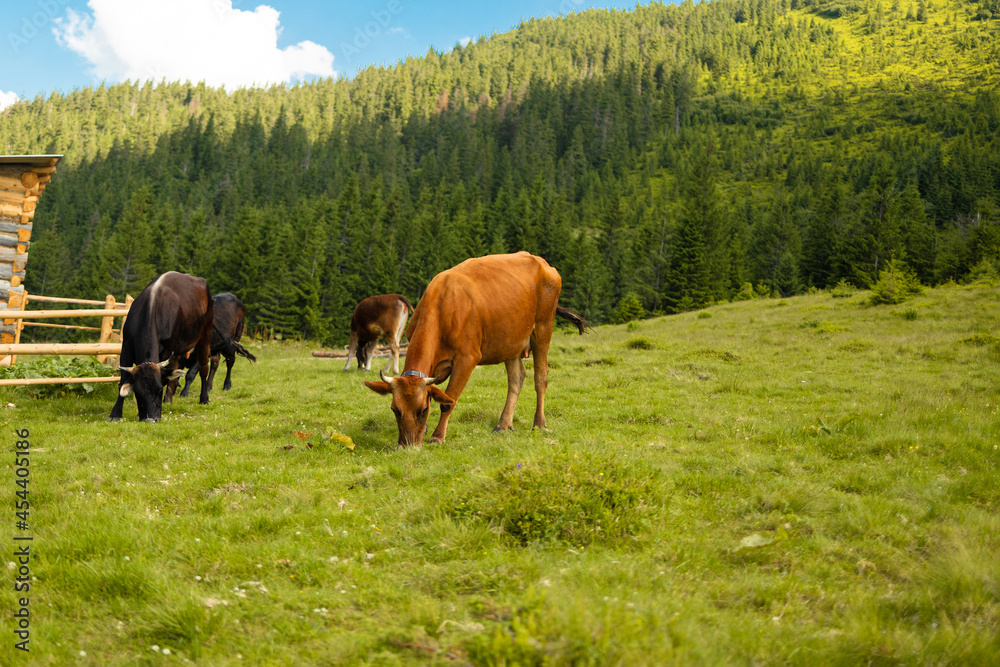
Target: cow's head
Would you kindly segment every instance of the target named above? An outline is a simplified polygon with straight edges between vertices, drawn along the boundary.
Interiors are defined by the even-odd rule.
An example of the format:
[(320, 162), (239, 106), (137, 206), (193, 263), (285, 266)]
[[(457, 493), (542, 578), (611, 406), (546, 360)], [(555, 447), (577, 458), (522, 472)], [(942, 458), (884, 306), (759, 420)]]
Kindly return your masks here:
[(369, 368), (369, 362), (377, 346), (377, 339), (366, 341), (359, 341), (356, 352), (356, 356), (359, 368)]
[(447, 376), (432, 378), (413, 376), (387, 377), (380, 370), (381, 381), (365, 381), (366, 387), (379, 394), (392, 396), (391, 408), (396, 418), (399, 433), (398, 445), (402, 446), (418, 444), (423, 440), (432, 399), (442, 404), (442, 410), (449, 410), (456, 402), (439, 388), (434, 385), (444, 380)]
[(169, 360), (160, 363), (150, 362), (135, 365), (129, 368), (120, 367), (121, 371), (130, 373), (132, 377), (132, 382), (121, 385), (120, 394), (123, 398), (134, 391), (137, 404), (139, 420), (146, 422), (158, 422), (162, 413), (163, 387), (172, 379), (182, 377), (186, 371), (178, 368), (169, 373), (165, 370)]

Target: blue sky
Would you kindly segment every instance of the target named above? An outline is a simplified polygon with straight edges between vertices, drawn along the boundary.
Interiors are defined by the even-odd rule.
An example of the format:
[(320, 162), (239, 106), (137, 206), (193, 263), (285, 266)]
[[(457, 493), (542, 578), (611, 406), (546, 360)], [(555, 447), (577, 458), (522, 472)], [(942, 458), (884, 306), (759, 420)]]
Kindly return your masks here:
[(391, 64), (410, 55), (422, 56), (431, 48), (446, 52), (458, 42), (512, 29), (523, 19), (556, 15), (598, 7), (630, 10), (636, 4), (595, 0), (509, 0), (498, 2), (472, 2), (416, 0), (377, 0), (370, 2), (273, 0), (263, 3), (253, 0), (28, 0), (6, 4), (0, 43), (0, 109), (16, 97), (28, 99), (57, 90), (68, 92), (78, 87), (130, 79), (202, 80), (229, 88), (333, 75), (350, 77), (367, 65)]

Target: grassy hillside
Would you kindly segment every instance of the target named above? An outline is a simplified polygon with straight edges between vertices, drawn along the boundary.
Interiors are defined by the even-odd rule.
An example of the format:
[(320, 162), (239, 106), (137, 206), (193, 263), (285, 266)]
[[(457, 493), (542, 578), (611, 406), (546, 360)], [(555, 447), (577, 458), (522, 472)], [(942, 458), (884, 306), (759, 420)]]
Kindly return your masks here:
[[(32, 400), (20, 390), (0, 390), (7, 429), (30, 429), (31, 655), (32, 664), (155, 664), (184, 658), (211, 664), (637, 664), (994, 663), (1000, 655), (1000, 487), (996, 484), (1000, 455), (1000, 291), (993, 285), (933, 288), (898, 306), (868, 306), (865, 291), (837, 299), (827, 292), (785, 299), (750, 300), (628, 325), (602, 327), (584, 337), (560, 330), (553, 341), (547, 432), (531, 433), (532, 389), (524, 390), (511, 435), (492, 434), (506, 388), (502, 367), (479, 368), (460, 402), (445, 445), (399, 450), (387, 401), (362, 387), (363, 373), (342, 371), (340, 362), (314, 358), (306, 346), (256, 343), (257, 365), (238, 363), (231, 393), (215, 392), (209, 407), (178, 399), (158, 425), (136, 423), (134, 402), (122, 423), (105, 423), (115, 390), (104, 386), (90, 395)], [(16, 490), (11, 456), (2, 490), (10, 503)], [(0, 647), (0, 663), (20, 661), (9, 638)], [(10, 584), (0, 592), (3, 609), (18, 608)], [(9, 516), (3, 542), (16, 532)]]

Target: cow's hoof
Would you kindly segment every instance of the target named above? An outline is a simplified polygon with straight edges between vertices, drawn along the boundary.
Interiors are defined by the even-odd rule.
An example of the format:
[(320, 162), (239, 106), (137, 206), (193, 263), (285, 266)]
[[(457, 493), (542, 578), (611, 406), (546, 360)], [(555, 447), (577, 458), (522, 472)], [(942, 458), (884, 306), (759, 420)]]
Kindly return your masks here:
[(430, 444), (440, 444), (444, 443), (445, 439), (436, 437), (430, 437), (427, 442)]
[(142, 420), (145, 423), (156, 423), (160, 420), (151, 418), (147, 418)]
[(501, 428), (498, 424), (498, 426), (494, 428), (494, 433), (504, 433), (507, 431), (512, 431), (514, 430), (512, 425), (508, 427), (505, 429)]
[(205, 399), (201, 399), (199, 402), (199, 404), (204, 405), (208, 405), (209, 403), (209, 401), (206, 397)]
[(122, 418), (120, 417), (109, 417), (107, 421), (110, 422), (120, 422)]

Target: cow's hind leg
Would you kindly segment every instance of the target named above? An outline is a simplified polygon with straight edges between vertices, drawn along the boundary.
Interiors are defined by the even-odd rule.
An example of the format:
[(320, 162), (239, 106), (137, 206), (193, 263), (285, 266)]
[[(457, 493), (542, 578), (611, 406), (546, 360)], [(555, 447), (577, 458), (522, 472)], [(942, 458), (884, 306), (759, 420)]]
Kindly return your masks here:
[(208, 381), (209, 389), (211, 390), (214, 384), (214, 378), (218, 368), (220, 361), (220, 354), (216, 354), (211, 357), (211, 365), (208, 377)]
[(226, 357), (226, 364), (227, 370), (223, 388), (224, 391), (227, 391), (231, 389), (231, 373), (233, 366), (235, 362), (235, 355)]
[(542, 327), (536, 326), (536, 331), (532, 334), (530, 344), (533, 357), (533, 373), (536, 396), (536, 407), (533, 428), (546, 429), (546, 424), (544, 410), (545, 398), (548, 382), (548, 369), (547, 356), (552, 333), (552, 327)]
[(395, 331), (390, 333), (388, 340), (390, 348), (391, 361), (394, 375), (399, 375), (400, 341), (402, 338), (406, 325), (406, 315), (407, 311), (404, 306)]
[(526, 372), (520, 356), (513, 359), (505, 361), (508, 383), (508, 390), (505, 405), (500, 416), (499, 422), (495, 430), (499, 431), (512, 430), (513, 415), (524, 380), (526, 376)]

